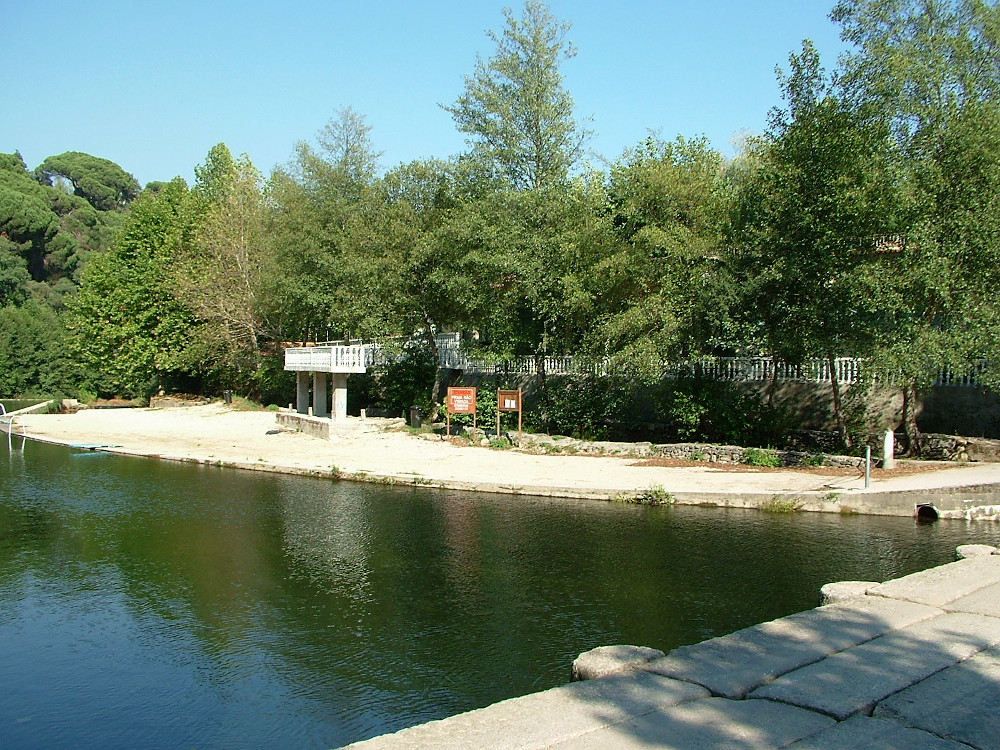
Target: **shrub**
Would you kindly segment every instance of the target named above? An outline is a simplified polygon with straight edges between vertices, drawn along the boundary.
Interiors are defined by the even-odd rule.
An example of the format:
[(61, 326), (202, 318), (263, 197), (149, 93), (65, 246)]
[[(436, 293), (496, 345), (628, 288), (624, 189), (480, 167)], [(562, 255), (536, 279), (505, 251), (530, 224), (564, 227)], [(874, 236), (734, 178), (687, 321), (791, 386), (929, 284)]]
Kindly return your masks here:
[(745, 465), (762, 467), (776, 467), (780, 465), (780, 460), (777, 455), (769, 451), (751, 447), (744, 450), (743, 457), (743, 462)]

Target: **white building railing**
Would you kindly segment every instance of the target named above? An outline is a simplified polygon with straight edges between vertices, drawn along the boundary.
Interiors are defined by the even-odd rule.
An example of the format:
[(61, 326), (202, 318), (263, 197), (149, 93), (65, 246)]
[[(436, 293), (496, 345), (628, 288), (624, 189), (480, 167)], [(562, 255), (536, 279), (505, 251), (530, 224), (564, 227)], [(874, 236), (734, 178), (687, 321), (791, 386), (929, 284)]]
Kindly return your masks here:
[[(860, 382), (862, 375), (862, 361), (855, 358), (835, 358), (832, 369), (829, 358), (811, 358), (799, 364), (791, 364), (765, 357), (718, 357), (663, 363), (662, 370), (666, 377), (675, 377), (696, 373), (716, 380), (736, 382), (802, 382), (831, 383), (831, 373), (836, 373), (837, 382), (844, 386)], [(285, 370), (299, 371), (352, 373), (365, 372), (367, 368), (385, 364), (394, 359), (379, 344), (354, 341), (346, 343), (328, 343), (310, 347), (293, 347), (285, 350)], [(488, 358), (465, 351), (457, 334), (440, 334), (436, 337), (439, 367), (473, 373), (511, 375), (533, 375), (537, 373), (539, 359), (531, 355)], [(608, 376), (612, 369), (610, 360), (592, 358), (576, 355), (553, 356), (543, 357), (545, 373), (555, 375), (584, 375)], [(957, 375), (948, 369), (941, 370), (934, 382), (935, 386), (975, 387), (981, 380), (978, 375), (986, 369), (986, 362), (981, 362), (968, 373)]]

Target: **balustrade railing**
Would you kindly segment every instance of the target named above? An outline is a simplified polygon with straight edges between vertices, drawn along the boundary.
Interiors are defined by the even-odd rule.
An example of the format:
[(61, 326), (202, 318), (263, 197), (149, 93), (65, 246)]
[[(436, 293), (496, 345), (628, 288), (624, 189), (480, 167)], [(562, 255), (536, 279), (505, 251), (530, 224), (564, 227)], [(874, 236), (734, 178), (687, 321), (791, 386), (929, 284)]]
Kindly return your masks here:
[[(830, 383), (834, 372), (838, 383), (848, 386), (861, 381), (863, 361), (855, 358), (842, 357), (831, 360), (824, 358), (808, 359), (796, 365), (766, 357), (714, 357), (663, 363), (662, 372), (667, 378), (696, 374), (718, 380), (737, 382), (807, 382)], [(348, 343), (331, 343), (308, 347), (293, 347), (285, 350), (285, 369), (315, 371), (362, 371), (367, 368), (384, 365), (405, 356), (405, 349), (397, 353), (390, 353), (377, 344), (352, 341)], [(511, 375), (534, 375), (538, 372), (539, 358), (529, 355), (492, 358), (479, 356), (464, 349), (457, 335), (441, 335), (436, 338), (439, 367), (473, 373)], [(546, 374), (608, 376), (613, 368), (610, 360), (574, 355), (550, 355), (541, 358)], [(965, 373), (957, 374), (946, 368), (935, 378), (934, 385), (964, 387), (978, 385), (987, 365), (984, 361)], [(885, 382), (891, 382), (891, 378), (881, 378)]]

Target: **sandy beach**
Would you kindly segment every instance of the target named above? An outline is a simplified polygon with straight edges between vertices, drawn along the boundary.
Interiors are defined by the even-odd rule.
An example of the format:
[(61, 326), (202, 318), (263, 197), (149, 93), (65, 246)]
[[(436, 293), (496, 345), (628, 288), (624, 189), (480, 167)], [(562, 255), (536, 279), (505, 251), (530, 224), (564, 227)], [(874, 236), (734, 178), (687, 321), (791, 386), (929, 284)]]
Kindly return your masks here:
[(856, 475), (788, 470), (726, 470), (708, 465), (653, 466), (635, 457), (548, 455), (455, 444), (433, 436), (416, 436), (401, 428), (402, 420), (348, 418), (328, 441), (278, 427), (274, 411), (240, 411), (219, 403), (180, 408), (89, 409), (73, 414), (28, 414), (18, 418), (29, 438), (111, 452), (248, 469), (423, 486), (577, 498), (609, 499), (617, 495), (641, 494), (660, 487), (678, 502), (759, 508), (774, 499), (793, 500), (803, 509), (843, 512), (848, 500), (858, 512), (866, 512), (866, 501), (891, 493), (909, 493), (1000, 486), (1000, 464), (943, 465), (938, 469), (874, 479), (867, 491), (860, 472)]

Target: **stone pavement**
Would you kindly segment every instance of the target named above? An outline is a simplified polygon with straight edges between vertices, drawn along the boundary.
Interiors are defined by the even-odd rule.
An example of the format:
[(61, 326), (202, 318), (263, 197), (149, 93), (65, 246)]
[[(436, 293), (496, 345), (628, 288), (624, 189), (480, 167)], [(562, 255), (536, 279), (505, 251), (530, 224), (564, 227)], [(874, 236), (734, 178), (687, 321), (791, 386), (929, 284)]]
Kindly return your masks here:
[(1000, 549), (971, 545), (960, 549), (958, 561), (883, 583), (859, 583), (853, 594), (811, 610), (672, 651), (666, 655), (633, 647), (602, 648), (580, 656), (575, 673), (606, 674), (616, 657), (623, 668), (606, 676), (570, 684), (348, 746), (356, 750), (423, 748), (523, 750), (529, 748), (793, 748), (916, 749), (920, 748), (1000, 750)]

